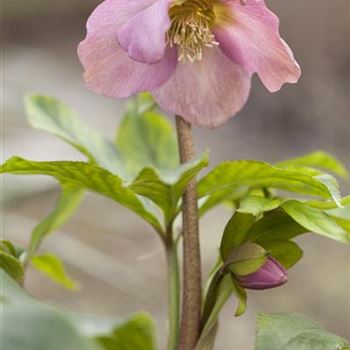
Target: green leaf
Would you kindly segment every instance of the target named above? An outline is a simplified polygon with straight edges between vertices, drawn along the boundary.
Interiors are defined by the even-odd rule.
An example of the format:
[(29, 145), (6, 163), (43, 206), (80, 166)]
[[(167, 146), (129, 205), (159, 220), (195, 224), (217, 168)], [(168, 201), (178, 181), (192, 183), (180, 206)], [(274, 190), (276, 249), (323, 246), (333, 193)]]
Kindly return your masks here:
[(247, 186), (254, 187), (259, 186), (279, 189), (306, 195), (319, 196), (325, 198), (332, 198), (332, 194), (327, 186), (321, 181), (316, 178), (298, 171), (294, 170), (278, 168), (266, 163), (258, 161), (241, 160), (237, 161), (224, 162), (216, 167), (201, 180), (198, 185), (198, 191), (200, 197), (230, 188), (234, 189), (241, 186)]
[(319, 234), (343, 243), (349, 243), (349, 238), (347, 234), (330, 216), (323, 212), (317, 209), (311, 208), (305, 204), (296, 200), (290, 200), (282, 204), (282, 207), (286, 212), (289, 215), (297, 222), (311, 232)]
[(209, 281), (209, 285), (205, 295), (205, 301), (203, 310), (202, 321), (204, 325), (208, 320), (215, 305), (217, 300), (219, 288), (222, 281), (225, 275), (222, 270), (222, 268), (221, 264), (214, 268), (215, 273), (214, 273)]
[(16, 248), (11, 241), (7, 240), (0, 240), (0, 251), (1, 251), (7, 254), (14, 255), (12, 256), (18, 257)]
[(221, 243), (220, 250), (221, 256), (224, 262), (225, 261), (233, 248), (245, 242), (247, 233), (254, 223), (255, 219), (253, 215), (248, 214), (244, 214), (236, 212), (231, 218), (225, 228)]
[(80, 314), (69, 314), (69, 316), (72, 321), (80, 331), (81, 333), (90, 338), (100, 345), (100, 349), (107, 350), (157, 350), (155, 335), (155, 326), (154, 322), (149, 314), (145, 312), (137, 312), (137, 313), (119, 318), (121, 317), (102, 316), (98, 315)]
[(151, 93), (145, 92), (141, 93), (140, 92), (137, 96), (137, 101), (136, 101), (138, 113), (140, 114), (153, 110), (157, 106), (155, 101), (152, 96)]
[[(332, 216), (335, 216), (340, 218), (349, 219), (350, 221), (350, 205), (348, 202), (348, 204), (344, 206), (341, 208), (337, 208), (329, 210), (326, 210), (326, 212)], [(308, 203), (307, 203), (308, 205), (310, 204)]]
[(272, 212), (266, 213), (263, 218), (253, 224), (246, 236), (246, 240), (257, 242), (272, 240), (288, 240), (309, 231), (290, 217), (287, 213), (282, 210), (277, 210)]
[(279, 207), (282, 201), (279, 199), (272, 199), (260, 196), (252, 195), (248, 195), (241, 200), (239, 207), (237, 211), (242, 213), (251, 214), (255, 216), (257, 216), (262, 213), (273, 210)]
[(235, 279), (233, 275), (231, 275), (231, 277), (233, 285), (233, 291), (236, 296), (238, 301), (238, 305), (236, 310), (235, 315), (237, 317), (241, 316), (246, 312), (247, 308), (247, 294), (246, 290), (239, 285)]
[(25, 96), (25, 103), (28, 120), (32, 127), (51, 133), (67, 142), (87, 156), (90, 161), (95, 162), (112, 172), (123, 175), (123, 166), (115, 146), (94, 129), (88, 127), (71, 108), (61, 101), (53, 97), (33, 94)]
[(155, 337), (155, 326), (151, 317), (146, 313), (138, 313), (114, 327), (113, 331), (107, 335), (100, 335), (95, 338), (100, 346), (105, 350), (155, 350), (157, 347)]
[(129, 188), (136, 193), (147, 198), (148, 198), (158, 205), (164, 211), (166, 222), (168, 222), (173, 219), (177, 212), (179, 200), (183, 193), (189, 181), (195, 177), (201, 169), (208, 165), (208, 157), (207, 153), (202, 154), (202, 155), (170, 172), (160, 172), (148, 167), (142, 171), (133, 182)]
[(303, 252), (299, 246), (294, 242), (286, 240), (269, 240), (267, 241), (258, 241), (258, 243), (266, 249), (270, 254), (273, 257), (287, 269), (293, 267), (303, 256)]
[(31, 260), (31, 262), (35, 269), (41, 272), (46, 276), (58, 284), (68, 289), (77, 289), (77, 286), (74, 280), (69, 277), (66, 272), (62, 261), (56, 256), (47, 252), (46, 254), (42, 254), (34, 256)]
[(274, 349), (283, 350), (338, 350), (349, 343), (345, 339), (331, 333), (323, 329), (315, 322), (301, 315), (295, 314), (264, 314), (260, 313), (258, 316), (257, 331), (255, 350), (270, 350)]
[[(119, 128), (116, 142), (118, 149), (128, 170), (131, 174), (136, 175), (142, 169), (147, 167), (164, 170), (171, 170), (176, 168), (179, 164), (179, 160), (176, 134), (173, 127), (166, 118), (154, 111), (149, 111), (141, 113), (133, 104), (129, 109)], [(147, 107), (147, 103), (143, 102), (142, 105)]]
[[(333, 202), (335, 201), (324, 201), (310, 200), (306, 202), (307, 205), (314, 208), (324, 210), (338, 209), (339, 207), (340, 206)], [(350, 204), (350, 195), (343, 198), (342, 199), (340, 205), (341, 203), (341, 208)]]
[(53, 211), (43, 220), (35, 227), (32, 233), (26, 258), (28, 262), (35, 253), (40, 246), (41, 243), (45, 237), (59, 228), (65, 224), (72, 216), (76, 211), (82, 202), (84, 191), (82, 188), (70, 185), (71, 184), (62, 184), (62, 190), (55, 207)]
[(3, 164), (1, 168), (1, 173), (32, 175), (47, 175), (55, 178), (64, 185), (70, 185), (101, 194), (112, 199), (139, 215), (152, 225), (158, 232), (161, 232), (161, 227), (155, 216), (146, 210), (144, 206), (133, 191), (125, 187), (121, 178), (98, 166), (90, 163), (69, 161), (47, 162), (41, 162), (31, 161), (18, 157), (12, 157)]
[(104, 317), (89, 315), (78, 315), (60, 311), (54, 308), (42, 304), (34, 300), (15, 282), (4, 272), (0, 270), (1, 289), (0, 294), (1, 315), (7, 322), (0, 322), (1, 342), (2, 348), (10, 350), (113, 350), (156, 350), (155, 331), (154, 323), (148, 314), (141, 312), (125, 318)]
[(16, 255), (16, 250), (12, 243), (8, 241), (2, 240), (0, 247), (0, 269), (2, 269), (15, 280), (22, 285), (24, 278), (24, 273), (25, 273), (23, 265)]
[(347, 232), (349, 241), (350, 241), (350, 219), (348, 219), (331, 215), (330, 216), (341, 228)]
[(341, 195), (339, 189), (339, 185), (335, 178), (333, 176), (326, 174), (322, 174), (324, 175), (319, 175), (314, 178), (316, 178), (327, 187), (328, 190), (337, 206), (338, 207), (342, 207), (342, 200)]
[(232, 280), (230, 274), (227, 274), (218, 280), (219, 284), (215, 288), (215, 302), (211, 304), (211, 309), (208, 313), (208, 317), (204, 321), (199, 340), (194, 350), (211, 350), (210, 346), (213, 344), (214, 339), (217, 327), (218, 318), (221, 311), (223, 307), (233, 292), (233, 287)]
[(300, 157), (289, 159), (285, 161), (277, 163), (277, 166), (285, 168), (309, 167), (312, 167), (327, 171), (333, 172), (333, 173), (342, 177), (347, 177), (348, 173), (346, 169), (342, 163), (330, 154), (321, 151), (317, 151)]
[(200, 203), (199, 204), (199, 211), (201, 216), (202, 216), (211, 209), (215, 207), (217, 205), (223, 202), (228, 201), (235, 201), (235, 200), (240, 198), (245, 195), (246, 191), (247, 190), (242, 190), (229, 188), (221, 191), (218, 191), (212, 194), (201, 199)]
[(218, 326), (218, 322), (217, 322), (213, 324), (213, 325), (199, 340), (194, 350), (213, 350), (215, 343), (216, 338), (217, 336)]
[(1, 288), (0, 292), (1, 316), (7, 322), (1, 322), (1, 344), (3, 349), (12, 350), (95, 350), (101, 350), (99, 347), (79, 333), (72, 323), (64, 313), (35, 301), (25, 293), (22, 288), (4, 272), (0, 269)]
[(226, 270), (228, 269), (236, 275), (241, 276), (245, 276), (251, 274), (255, 272), (263, 266), (267, 259), (267, 253), (265, 249), (259, 245), (251, 242), (248, 242), (243, 244), (232, 249), (225, 261), (225, 265), (224, 266)]

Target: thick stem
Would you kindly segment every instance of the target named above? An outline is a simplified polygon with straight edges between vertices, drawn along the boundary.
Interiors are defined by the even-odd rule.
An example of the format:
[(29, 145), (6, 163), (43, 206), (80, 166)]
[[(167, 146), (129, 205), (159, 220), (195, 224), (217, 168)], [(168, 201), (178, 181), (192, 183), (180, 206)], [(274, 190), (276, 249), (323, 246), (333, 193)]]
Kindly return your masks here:
[(179, 331), (180, 319), (180, 283), (179, 270), (177, 248), (177, 242), (173, 242), (172, 232), (168, 237), (166, 244), (167, 274), (168, 272), (168, 307), (169, 329), (167, 350), (177, 350), (178, 344)]
[[(183, 290), (182, 311), (181, 328), (179, 344), (179, 350), (193, 350), (199, 338), (201, 322), (201, 300), (202, 296), (201, 285), (201, 266), (199, 236), (199, 221), (196, 186), (196, 181), (194, 178), (188, 185), (184, 194), (182, 207), (183, 225)], [(186, 122), (181, 116), (176, 116), (176, 122), (181, 162), (184, 163), (189, 161), (194, 158), (195, 152), (191, 130), (191, 125)]]

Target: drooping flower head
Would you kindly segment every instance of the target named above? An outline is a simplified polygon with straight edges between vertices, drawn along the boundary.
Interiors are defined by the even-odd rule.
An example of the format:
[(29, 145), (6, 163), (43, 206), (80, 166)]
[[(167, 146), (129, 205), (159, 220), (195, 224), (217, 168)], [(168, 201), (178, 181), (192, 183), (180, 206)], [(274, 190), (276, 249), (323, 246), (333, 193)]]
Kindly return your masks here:
[(247, 289), (257, 290), (261, 290), (274, 288), (285, 284), (288, 279), (287, 272), (282, 265), (273, 258), (269, 257), (263, 266), (255, 272), (244, 276), (236, 276), (239, 285)]
[(106, 0), (97, 7), (88, 20), (86, 38), (79, 46), (78, 53), (85, 70), (84, 76), (87, 86), (95, 92), (114, 98), (125, 98), (142, 91), (150, 91), (161, 107), (170, 112), (182, 116), (193, 125), (212, 127), (219, 126), (243, 107), (249, 96), (251, 76), (256, 73), (270, 92), (278, 91), (285, 82), (295, 83), (300, 75), (300, 69), (290, 49), (279, 34), (279, 20), (266, 6), (263, 0)]

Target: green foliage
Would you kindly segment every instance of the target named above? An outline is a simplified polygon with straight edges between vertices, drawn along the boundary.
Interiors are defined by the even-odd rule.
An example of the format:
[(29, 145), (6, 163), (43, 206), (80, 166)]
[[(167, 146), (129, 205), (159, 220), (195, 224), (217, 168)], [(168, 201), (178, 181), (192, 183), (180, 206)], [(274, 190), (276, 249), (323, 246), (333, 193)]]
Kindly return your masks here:
[(350, 219), (345, 218), (336, 216), (329, 216), (346, 232), (348, 239), (349, 242), (350, 240)]
[(269, 211), (274, 207), (278, 207), (278, 202), (282, 198), (267, 198), (260, 196), (258, 198), (253, 194), (248, 195), (245, 199), (241, 201), (250, 188), (258, 189), (261, 188), (265, 189), (269, 188), (289, 191), (298, 195), (302, 195), (319, 196), (325, 198), (332, 198), (332, 201), (324, 202), (313, 200), (312, 205), (322, 209), (338, 207), (347, 203), (347, 199), (341, 200), (336, 180), (330, 175), (326, 173), (322, 173), (322, 169), (343, 177), (347, 177), (347, 172), (344, 166), (340, 162), (330, 155), (323, 152), (315, 152), (308, 155), (281, 162), (274, 166), (267, 163), (256, 161), (231, 161), (220, 164), (215, 168), (205, 177), (200, 181), (199, 192), (200, 196), (206, 196), (204, 203), (201, 207), (201, 215), (216, 205), (227, 200), (241, 200), (239, 211), (256, 215), (260, 212)]
[[(54, 210), (34, 228), (25, 260), (56, 282), (67, 288), (74, 288), (75, 284), (66, 273), (62, 262), (51, 254), (35, 255), (43, 239), (64, 224), (76, 211), (86, 190), (100, 194), (113, 200), (132, 211), (148, 222), (162, 237), (180, 212), (180, 201), (187, 184), (209, 163), (206, 153), (179, 167), (176, 134), (170, 122), (156, 111), (154, 100), (149, 94), (140, 94), (137, 99), (129, 103), (114, 144), (84, 123), (71, 108), (53, 97), (28, 94), (25, 100), (28, 119), (33, 127), (51, 133), (69, 143), (87, 157), (88, 162), (63, 161), (59, 162), (39, 162), (13, 157), (1, 165), (1, 173), (52, 176), (61, 184), (62, 191)], [(229, 297), (234, 293), (239, 301), (235, 316), (243, 315), (247, 307), (247, 293), (237, 282), (233, 275), (245, 275), (258, 271), (270, 254), (286, 268), (294, 266), (303, 256), (302, 249), (291, 239), (310, 231), (344, 243), (350, 243), (350, 218), (342, 215), (339, 208), (350, 203), (350, 197), (341, 198), (336, 178), (326, 172), (345, 177), (349, 174), (337, 159), (323, 152), (315, 152), (304, 156), (287, 160), (274, 165), (254, 160), (228, 161), (218, 165), (199, 181), (198, 194), (201, 215), (226, 200), (236, 210), (225, 228), (220, 247), (219, 264), (215, 267), (205, 300), (200, 341), (195, 350), (211, 350), (215, 339), (219, 313)], [(5, 291), (1, 299), (10, 322), (5, 327), (5, 345), (12, 350), (54, 350), (58, 349), (111, 350), (156, 350), (153, 322), (147, 314), (141, 313), (122, 319), (100, 319), (96, 317), (64, 315), (58, 311), (33, 301), (3, 271), (19, 282), (23, 282), (24, 268), (12, 243), (4, 241), (0, 246), (1, 275), (5, 280)], [(256, 350), (332, 350), (345, 345), (344, 341), (297, 315), (260, 315)], [(79, 328), (87, 323), (94, 332), (82, 335), (75, 324), (78, 319)], [(157, 207), (162, 211), (164, 218), (161, 224)], [(287, 198), (282, 191), (290, 192), (292, 198)], [(17, 333), (19, 341), (15, 343)]]
[(152, 225), (157, 231), (161, 230), (160, 224), (154, 215), (147, 211), (142, 203), (138, 198), (135, 193), (125, 186), (121, 178), (98, 166), (90, 163), (70, 161), (46, 162), (39, 162), (26, 160), (19, 157), (13, 157), (4, 163), (1, 169), (2, 173), (20, 174), (33, 175), (38, 174), (51, 176), (55, 178), (61, 183), (65, 185), (70, 185), (74, 187), (89, 190), (103, 195), (112, 199), (139, 215)]
[(320, 210), (308, 207), (307, 205), (301, 202), (294, 200), (290, 200), (282, 204), (282, 208), (298, 223), (304, 227), (309, 231), (334, 239), (343, 243), (349, 243), (350, 241), (348, 236), (344, 229), (340, 226), (328, 215)]
[(131, 317), (115, 327), (110, 334), (96, 337), (97, 343), (105, 350), (156, 350), (155, 330), (155, 326), (153, 321), (149, 315), (145, 313), (140, 313)]
[(64, 313), (35, 301), (24, 292), (15, 281), (10, 278), (7, 274), (0, 270), (0, 276), (2, 283), (0, 303), (2, 318), (7, 322), (1, 322), (1, 340), (3, 349), (14, 350), (63, 350), (102, 350), (85, 337), (81, 335)]
[(178, 202), (190, 180), (194, 178), (208, 163), (208, 156), (205, 152), (204, 154), (170, 172), (159, 172), (151, 168), (146, 168), (138, 175), (129, 188), (140, 195), (150, 199), (160, 207), (164, 212), (166, 223), (170, 222), (176, 216), (178, 207)]
[(303, 252), (299, 246), (295, 242), (288, 240), (269, 240), (263, 241), (263, 240), (258, 242), (269, 252), (269, 254), (285, 267), (283, 268), (289, 269), (295, 265), (303, 256)]
[(245, 289), (239, 286), (239, 285), (234, 277), (235, 276), (230, 275), (231, 279), (233, 288), (233, 292), (235, 295), (238, 301), (238, 305), (235, 314), (235, 316), (238, 317), (242, 315), (246, 312), (247, 306), (247, 293)]
[(0, 301), (2, 316), (7, 322), (1, 322), (2, 348), (12, 350), (112, 350), (156, 350), (154, 323), (148, 314), (141, 312), (125, 318), (112, 318), (89, 315), (78, 315), (60, 311), (54, 308), (35, 301), (13, 280), (4, 272), (0, 269), (0, 276), (2, 287), (0, 291)]
[(11, 241), (7, 240), (1, 240), (0, 243), (0, 251), (4, 252), (4, 253), (12, 255), (16, 257), (17, 257), (17, 252), (15, 247)]
[[(150, 94), (141, 94), (136, 100), (129, 103), (126, 114), (121, 124), (115, 145), (107, 140), (100, 134), (83, 123), (74, 111), (64, 103), (52, 97), (39, 95), (28, 95), (25, 100), (29, 122), (34, 127), (51, 133), (63, 139), (87, 156), (90, 162), (33, 162), (16, 157), (10, 159), (2, 167), (1, 171), (16, 174), (33, 174), (54, 176), (64, 188), (56, 208), (50, 216), (37, 226), (33, 234), (28, 260), (45, 236), (63, 224), (64, 219), (70, 216), (78, 205), (79, 195), (84, 190), (90, 190), (111, 198), (136, 213), (152, 225), (160, 233), (162, 228), (148, 202), (138, 196), (145, 197), (161, 208), (164, 213), (166, 225), (172, 221), (178, 213), (179, 200), (187, 184), (208, 162), (208, 155), (204, 154), (187, 164), (179, 166), (176, 136), (174, 129), (166, 118), (155, 111), (155, 104)], [(132, 178), (135, 180), (128, 184), (123, 182)]]
[(53, 97), (41, 95), (27, 95), (25, 99), (25, 103), (28, 120), (32, 127), (48, 132), (57, 136), (70, 144), (85, 155), (91, 162), (99, 164), (111, 172), (120, 174), (123, 173), (123, 166), (117, 150), (112, 143), (106, 139), (97, 131), (87, 126), (71, 108), (61, 101)]
[(224, 262), (224, 267), (227, 271), (228, 269), (236, 275), (243, 276), (251, 274), (255, 272), (261, 268), (264, 264), (266, 262), (268, 253), (264, 248), (257, 244), (250, 242), (246, 243), (232, 249), (230, 253)]
[(152, 94), (147, 92), (142, 92), (144, 93), (139, 93), (136, 98), (136, 104), (139, 115), (140, 114), (150, 111), (154, 110), (155, 109), (157, 105), (154, 99), (153, 98)]
[(202, 321), (203, 325), (207, 322), (214, 307), (216, 303), (218, 295), (220, 285), (222, 281), (225, 276), (222, 270), (222, 268), (221, 259), (220, 262), (217, 267), (213, 269), (211, 276), (209, 279), (207, 286), (207, 290), (205, 292), (205, 301), (203, 310)]
[(14, 246), (10, 241), (4, 240), (0, 240), (0, 269), (4, 270), (8, 274), (16, 281), (21, 284), (23, 283), (24, 275), (24, 267), (17, 254), (16, 248)]
[(247, 191), (243, 189), (244, 190), (242, 190), (238, 188), (230, 188), (230, 187), (223, 190), (217, 191), (214, 193), (201, 199), (199, 203), (199, 207), (200, 215), (202, 216), (211, 209), (223, 202), (228, 201), (232, 202), (239, 199), (243, 196), (244, 196)]
[(84, 191), (79, 187), (69, 184), (62, 184), (62, 190), (55, 207), (53, 211), (35, 227), (32, 233), (28, 249), (27, 254), (26, 260), (29, 261), (36, 252), (40, 245), (42, 241), (45, 237), (65, 224), (72, 216), (76, 211), (80, 205), (83, 198)]
[(52, 280), (61, 286), (68, 289), (77, 289), (77, 286), (73, 279), (68, 276), (66, 272), (62, 261), (55, 255), (48, 253), (32, 256), (31, 262), (35, 269), (39, 271)]
[[(337, 184), (334, 178), (327, 174), (323, 174), (315, 169), (290, 165), (290, 170), (285, 163), (286, 169), (280, 169), (264, 163), (252, 161), (225, 162), (203, 178), (199, 185), (199, 193), (209, 195), (209, 201), (212, 197), (210, 193), (210, 185), (220, 193), (219, 198), (222, 193), (227, 194), (226, 190), (231, 186), (238, 187), (243, 187), (242, 196), (235, 198), (234, 204), (237, 209), (225, 228), (220, 247), (220, 253), (224, 263), (223, 268), (227, 273), (227, 265), (231, 264), (231, 273), (236, 274), (248, 274), (260, 269), (268, 253), (286, 268), (291, 268), (303, 257), (303, 251), (292, 239), (299, 235), (310, 231), (344, 243), (349, 243), (348, 222), (343, 218), (336, 218), (323, 211), (312, 206), (319, 205), (320, 201), (308, 201), (304, 202), (296, 199), (288, 200), (276, 196), (272, 189), (284, 189), (299, 195), (304, 194), (328, 197), (333, 199), (332, 209), (341, 203)], [(238, 316), (246, 310), (246, 292), (233, 281), (233, 290), (239, 301)], [(250, 259), (250, 251), (246, 252), (243, 248), (254, 244), (262, 249), (261, 259)], [(242, 267), (239, 262), (235, 262), (237, 251), (242, 252)]]
[(273, 210), (279, 207), (281, 203), (281, 199), (275, 198), (277, 199), (268, 198), (261, 196), (252, 195), (248, 195), (248, 196), (242, 198), (241, 202), (240, 200), (239, 208), (236, 210), (241, 213), (251, 214), (255, 216), (258, 216), (263, 213), (269, 211)]
[(236, 212), (231, 218), (225, 228), (220, 247), (220, 254), (224, 262), (233, 248), (245, 242), (246, 242), (246, 236), (255, 221), (255, 219), (253, 215)]
[(136, 350), (156, 350), (157, 348), (155, 336), (155, 324), (150, 315), (144, 312), (139, 312), (122, 318), (105, 316), (81, 314), (70, 314), (69, 316), (71, 320), (80, 331), (84, 335), (92, 340), (98, 345), (100, 350), (127, 350), (131, 349)]
[(274, 349), (285, 350), (336, 350), (342, 349), (349, 343), (344, 339), (325, 330), (313, 321), (301, 315), (295, 314), (258, 314), (257, 334), (255, 350), (270, 350)]
[(309, 231), (295, 221), (285, 212), (281, 210), (277, 210), (265, 214), (264, 217), (254, 223), (247, 234), (247, 240), (253, 241), (258, 243), (262, 241), (273, 240), (288, 240), (305, 233)]
[(341, 208), (350, 204), (350, 196), (346, 196), (342, 198), (341, 203), (340, 201), (341, 206), (340, 209), (338, 205), (332, 201), (327, 201), (309, 200), (306, 203), (306, 204), (311, 207), (322, 210), (326, 210), (341, 209)]
[(305, 167), (310, 167), (334, 173), (336, 175), (347, 178), (348, 174), (346, 168), (335, 158), (331, 155), (321, 151), (317, 151), (300, 157), (290, 159), (277, 163), (277, 166), (285, 168), (303, 169)]
[(140, 103), (133, 102), (129, 103), (127, 112), (119, 127), (116, 142), (117, 147), (129, 173), (136, 175), (144, 168), (149, 167), (162, 170), (171, 170), (176, 169), (179, 164), (176, 133), (168, 120), (158, 113), (151, 109), (153, 100), (146, 96), (142, 95)]
[(329, 198), (336, 200), (333, 196), (334, 195), (324, 183), (315, 177), (303, 173), (296, 170), (278, 168), (266, 163), (258, 161), (240, 160), (242, 161), (230, 161), (222, 163), (215, 168), (204, 177), (198, 184), (198, 191), (200, 196), (210, 195), (218, 191), (222, 191), (228, 188), (234, 189), (241, 186), (256, 187), (269, 187), (305, 195), (318, 196), (328, 199)]
[(218, 318), (221, 311), (223, 307), (233, 292), (233, 285), (232, 280), (230, 274), (221, 275), (219, 270), (216, 275), (213, 279), (213, 282), (210, 289), (208, 293), (209, 297), (207, 300), (210, 304), (205, 305), (204, 312), (203, 321), (200, 338), (197, 345), (194, 350), (207, 350), (211, 349), (216, 333)]
[(332, 175), (326, 174), (316, 175), (315, 177), (317, 180), (324, 184), (324, 185), (328, 190), (337, 206), (337, 207), (341, 207), (342, 205), (342, 200), (339, 188), (339, 185), (337, 181)]

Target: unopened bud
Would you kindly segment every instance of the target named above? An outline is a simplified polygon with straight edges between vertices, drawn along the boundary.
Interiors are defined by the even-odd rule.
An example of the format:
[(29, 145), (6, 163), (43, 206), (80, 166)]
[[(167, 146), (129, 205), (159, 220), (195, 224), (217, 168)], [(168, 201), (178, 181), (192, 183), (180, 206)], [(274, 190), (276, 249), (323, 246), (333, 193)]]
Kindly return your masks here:
[(237, 276), (236, 274), (236, 279), (241, 287), (248, 289), (259, 290), (274, 288), (282, 285), (286, 283), (288, 279), (287, 272), (274, 258), (268, 257), (268, 258), (264, 265), (260, 269), (253, 273), (243, 276)]
[(264, 248), (257, 244), (252, 242), (248, 242), (234, 248), (226, 258), (224, 268), (230, 270), (233, 274), (241, 276), (251, 274), (255, 272), (264, 265), (265, 261), (266, 263), (268, 253)]

